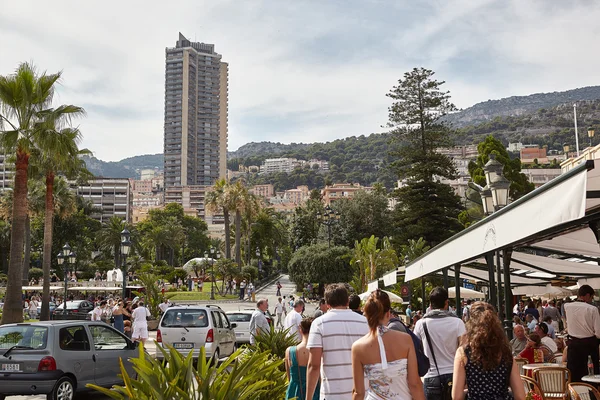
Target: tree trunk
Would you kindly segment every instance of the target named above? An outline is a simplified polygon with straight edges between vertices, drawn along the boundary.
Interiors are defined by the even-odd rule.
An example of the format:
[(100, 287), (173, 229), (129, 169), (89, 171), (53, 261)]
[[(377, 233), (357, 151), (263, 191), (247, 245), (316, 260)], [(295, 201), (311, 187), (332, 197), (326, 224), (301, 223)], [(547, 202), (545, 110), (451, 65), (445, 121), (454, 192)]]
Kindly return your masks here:
[(23, 286), (28, 286), (29, 282), (30, 259), (31, 249), (31, 222), (30, 218), (29, 213), (27, 213), (25, 226), (24, 247), (24, 253), (22, 273), (22, 282)]
[(23, 322), (22, 283), (23, 246), (24, 242), (25, 226), (27, 214), (27, 174), (29, 155), (18, 148), (17, 152), (13, 200), (11, 236), (10, 258), (8, 272), (8, 281), (1, 323), (3, 324)]
[(223, 210), (224, 219), (225, 239), (225, 256), (227, 259), (231, 259), (230, 227), (229, 215), (229, 211), (228, 209), (224, 207)]
[(240, 269), (241, 267), (241, 213), (239, 210), (236, 210), (235, 219), (235, 252), (236, 262), (238, 265)]
[(43, 272), (43, 287), (40, 320), (42, 321), (46, 321), (50, 319), (50, 312), (49, 308), (50, 296), (50, 272), (52, 256), (53, 221), (54, 204), (53, 197), (54, 174), (50, 171), (46, 176), (45, 210), (43, 249), (43, 262), (42, 266)]

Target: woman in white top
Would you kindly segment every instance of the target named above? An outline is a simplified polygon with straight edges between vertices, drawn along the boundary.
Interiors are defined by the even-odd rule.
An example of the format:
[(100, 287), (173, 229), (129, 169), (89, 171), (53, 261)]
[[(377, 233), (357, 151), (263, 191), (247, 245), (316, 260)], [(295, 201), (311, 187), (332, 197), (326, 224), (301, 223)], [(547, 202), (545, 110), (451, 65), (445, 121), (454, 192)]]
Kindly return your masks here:
[[(363, 310), (371, 331), (352, 345), (352, 362), (354, 385), (353, 400), (383, 400), (388, 399), (403, 400), (414, 399), (421, 400), (425, 399), (422, 383), (419, 377), (416, 355), (412, 339), (408, 334), (392, 330), (388, 330), (387, 325), (390, 318), (391, 305), (388, 294), (378, 289), (369, 296)], [(368, 387), (365, 391), (365, 376), (368, 381)]]

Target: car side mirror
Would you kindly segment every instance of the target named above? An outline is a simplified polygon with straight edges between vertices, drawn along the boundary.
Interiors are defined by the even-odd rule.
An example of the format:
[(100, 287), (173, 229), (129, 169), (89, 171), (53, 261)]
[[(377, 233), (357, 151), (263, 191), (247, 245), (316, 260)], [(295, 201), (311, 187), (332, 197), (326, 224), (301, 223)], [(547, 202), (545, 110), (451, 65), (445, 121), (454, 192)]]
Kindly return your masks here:
[(237, 323), (231, 323), (231, 327), (234, 328), (236, 328), (237, 327)]
[(139, 346), (139, 342), (135, 341), (131, 342), (130, 343), (129, 348), (131, 349), (135, 349)]

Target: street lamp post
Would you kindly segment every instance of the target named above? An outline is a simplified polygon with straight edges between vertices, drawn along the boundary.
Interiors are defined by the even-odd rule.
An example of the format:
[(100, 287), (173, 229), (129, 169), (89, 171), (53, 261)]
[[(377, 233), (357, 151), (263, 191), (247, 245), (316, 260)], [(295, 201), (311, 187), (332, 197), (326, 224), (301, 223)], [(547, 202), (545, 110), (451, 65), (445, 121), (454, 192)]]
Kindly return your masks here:
[(121, 233), (120, 253), (123, 257), (122, 268), (122, 277), (123, 281), (122, 286), (122, 299), (124, 303), (126, 298), (127, 274), (127, 257), (130, 251), (131, 247), (130, 236), (130, 232), (125, 228)]
[(592, 140), (594, 136), (595, 132), (594, 128), (592, 127), (588, 127), (588, 130), (587, 130), (590, 143), (590, 147), (592, 147)]
[(339, 221), (341, 215), (336, 211), (334, 211), (328, 204), (324, 210), (323, 214), (317, 212), (317, 220), (322, 224), (327, 225), (328, 235), (328, 246), (331, 247), (331, 226)]
[[(495, 154), (489, 154), (490, 160), (485, 164), (484, 169), (486, 180), (486, 186), (481, 192), (482, 201), (485, 215), (489, 215), (501, 209), (507, 205), (509, 200), (509, 196), (510, 182), (504, 177), (503, 172), (504, 166), (496, 160)], [(497, 308), (499, 315), (502, 307), (501, 297), (501, 290), (502, 286), (501, 277), (502, 269), (504, 273), (504, 309), (505, 313), (504, 326), (508, 336), (511, 337), (512, 331), (512, 322), (508, 319), (512, 312), (512, 299), (510, 287), (510, 260), (503, 259), (503, 269), (500, 264), (500, 252), (496, 254), (498, 292), (497, 297)], [(494, 293), (496, 289), (491, 287), (494, 266), (493, 257), (492, 253), (488, 261), (490, 277), (490, 293)], [(505, 251), (505, 256), (510, 253)], [(493, 299), (494, 296), (489, 296)]]
[(76, 254), (72, 250), (70, 246), (66, 243), (63, 247), (61, 252), (58, 253), (57, 259), (58, 265), (65, 265), (64, 270), (64, 298), (63, 315), (66, 315), (67, 306), (68, 280), (69, 264), (76, 264)]
[[(216, 250), (215, 248), (211, 246), (210, 248), (211, 264), (211, 289), (210, 300), (215, 300), (214, 289), (214, 283), (215, 285), (214, 276), (214, 258)], [(204, 252), (205, 259), (208, 258), (208, 252)], [(217, 256), (219, 255), (217, 252)]]

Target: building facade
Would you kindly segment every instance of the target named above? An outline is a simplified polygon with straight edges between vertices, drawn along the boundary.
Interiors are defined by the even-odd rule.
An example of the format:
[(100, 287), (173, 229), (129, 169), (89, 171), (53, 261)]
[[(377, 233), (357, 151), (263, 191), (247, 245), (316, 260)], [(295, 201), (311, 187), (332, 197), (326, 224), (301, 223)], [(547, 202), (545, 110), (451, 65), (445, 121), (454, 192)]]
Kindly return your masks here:
[(132, 204), (133, 200), (131, 186), (129, 179), (123, 178), (95, 178), (90, 180), (87, 184), (77, 185), (76, 190), (77, 195), (82, 197), (86, 200), (91, 201), (96, 211), (91, 214), (91, 217), (98, 220), (102, 223), (106, 223), (111, 217), (116, 216), (130, 223), (132, 220)]
[(189, 41), (180, 33), (175, 48), (166, 48), (165, 99), (164, 142), (164, 179), (165, 187), (198, 186), (211, 186), (217, 179), (226, 177), (226, 164), (227, 142), (228, 65), (221, 61), (221, 55), (215, 52), (215, 45)]
[(359, 191), (372, 191), (373, 187), (364, 187), (359, 184), (344, 183), (340, 184), (334, 184), (330, 186), (326, 186), (321, 192), (323, 202), (327, 205), (330, 205), (334, 202), (345, 198), (349, 199), (353, 198), (355, 194)]
[(175, 186), (167, 187), (165, 191), (165, 204), (172, 203), (177, 203), (182, 205), (185, 214), (188, 215), (198, 217), (204, 219), (205, 217), (205, 197), (207, 190), (210, 190), (210, 187), (198, 185), (189, 185), (185, 186)]
[(271, 184), (265, 184), (261, 185), (256, 185), (251, 188), (250, 188), (249, 192), (257, 196), (261, 197), (265, 199), (268, 199), (274, 196), (274, 186)]

